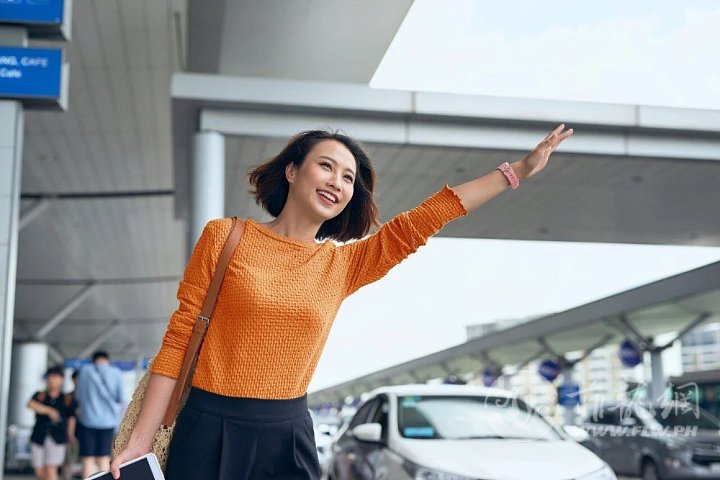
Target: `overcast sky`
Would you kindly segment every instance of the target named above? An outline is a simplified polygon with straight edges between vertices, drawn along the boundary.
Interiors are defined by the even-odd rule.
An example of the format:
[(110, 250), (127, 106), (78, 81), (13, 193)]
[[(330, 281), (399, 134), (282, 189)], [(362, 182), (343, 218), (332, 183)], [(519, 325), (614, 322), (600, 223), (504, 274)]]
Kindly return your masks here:
[(371, 82), (373, 87), (533, 98), (542, 98), (716, 109), (720, 109), (720, 65), (717, 48), (720, 43), (720, 0), (592, 0), (586, 1), (550, 0), (512, 0), (505, 2), (478, 0), (416, 0), (403, 23)]
[[(370, 84), (374, 87), (509, 96), (720, 109), (720, 64), (717, 60), (717, 47), (720, 43), (720, 1), (612, 0), (577, 2), (555, 0), (498, 2), (475, 0), (416, 0)], [(464, 342), (466, 325), (560, 311), (719, 260), (720, 248), (432, 238), (428, 245), (390, 272), (387, 277), (347, 298), (340, 311), (309, 391), (317, 390)]]
[(465, 325), (503, 319), (510, 319), (561, 311), (662, 278), (720, 260), (720, 248), (516, 241), (443, 238), (434, 237), (428, 244), (392, 270), (381, 280), (362, 289), (347, 299), (341, 308), (309, 391), (320, 389), (465, 342)]

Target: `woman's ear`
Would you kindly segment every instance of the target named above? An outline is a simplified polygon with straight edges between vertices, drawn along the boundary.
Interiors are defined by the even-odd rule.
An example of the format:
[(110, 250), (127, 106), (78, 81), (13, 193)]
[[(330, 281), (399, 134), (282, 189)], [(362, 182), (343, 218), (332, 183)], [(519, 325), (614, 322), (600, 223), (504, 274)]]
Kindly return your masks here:
[(286, 165), (285, 169), (285, 173), (287, 181), (291, 184), (293, 183), (296, 175), (297, 169), (296, 165), (292, 162), (291, 162)]

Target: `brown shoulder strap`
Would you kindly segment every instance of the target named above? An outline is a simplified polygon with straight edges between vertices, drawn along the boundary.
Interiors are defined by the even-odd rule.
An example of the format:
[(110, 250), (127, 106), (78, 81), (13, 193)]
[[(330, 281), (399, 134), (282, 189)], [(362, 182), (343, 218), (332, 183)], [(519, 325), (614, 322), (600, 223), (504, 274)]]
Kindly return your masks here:
[(201, 311), (196, 320), (185, 355), (181, 369), (167, 409), (162, 424), (170, 427), (174, 421), (181, 404), (184, 395), (190, 387), (194, 371), (194, 364), (196, 363), (203, 340), (209, 324), (228, 264), (242, 235), (245, 223), (233, 216), (233, 226), (222, 251), (219, 259)]

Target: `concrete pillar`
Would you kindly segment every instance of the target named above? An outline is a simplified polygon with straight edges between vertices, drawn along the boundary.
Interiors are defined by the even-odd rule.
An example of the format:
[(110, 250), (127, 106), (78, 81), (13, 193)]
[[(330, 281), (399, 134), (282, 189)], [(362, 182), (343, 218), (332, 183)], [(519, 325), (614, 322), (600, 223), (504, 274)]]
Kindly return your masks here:
[[(23, 105), (18, 101), (10, 100), (0, 100), (0, 157), (0, 477), (4, 470), (8, 409), (14, 318), (14, 308), (17, 262), (22, 156), (24, 117)], [(0, 30), (0, 44), (7, 46), (25, 47), (28, 43), (27, 29), (22, 26), (1, 25)]]
[[(565, 425), (575, 425), (576, 415), (576, 406), (563, 406), (563, 417)], [(562, 367), (562, 384), (570, 384), (574, 383), (573, 377), (573, 373), (574, 365), (567, 365)]]
[(662, 351), (658, 350), (650, 350), (651, 366), (651, 380), (648, 389), (648, 399), (652, 401), (661, 400), (665, 398), (663, 397), (666, 387), (666, 380), (664, 374), (662, 359)]
[(9, 399), (9, 408), (8, 423), (14, 425), (24, 427), (30, 427), (34, 426), (35, 414), (25, 406), (35, 392), (45, 388), (43, 377), (48, 365), (48, 344), (40, 342), (23, 342), (13, 344), (12, 353), (13, 368), (11, 375), (11, 384)]
[[(18, 242), (23, 133), (23, 106), (19, 101), (0, 101), (0, 174), (0, 452), (4, 452), (7, 422), (14, 313)], [(4, 467), (4, 455), (0, 455), (0, 473)]]
[[(0, 125), (4, 126), (0, 131), (0, 452), (5, 452), (5, 436), (7, 424), (11, 358), (14, 316), (14, 308), (17, 262), (21, 168), (22, 164), (23, 122), (23, 107), (19, 101), (0, 101)], [(0, 458), (0, 472), (3, 467), (3, 459)]]
[(225, 140), (222, 134), (211, 131), (203, 131), (195, 134), (193, 141), (193, 154), (191, 170), (191, 193), (190, 224), (188, 248), (188, 258), (206, 223), (211, 219), (223, 217), (225, 213)]

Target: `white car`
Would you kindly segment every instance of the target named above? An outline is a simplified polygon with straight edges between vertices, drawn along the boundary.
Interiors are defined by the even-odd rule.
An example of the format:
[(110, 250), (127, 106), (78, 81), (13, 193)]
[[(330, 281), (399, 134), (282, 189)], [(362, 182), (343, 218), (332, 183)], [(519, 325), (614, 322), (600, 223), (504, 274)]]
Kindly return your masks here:
[(328, 467), (328, 480), (572, 480), (616, 480), (614, 473), (600, 458), (554, 427), (525, 403), (503, 390), (463, 385), (404, 385), (375, 389), (362, 405), (350, 423), (339, 432), (333, 447), (333, 454)]

